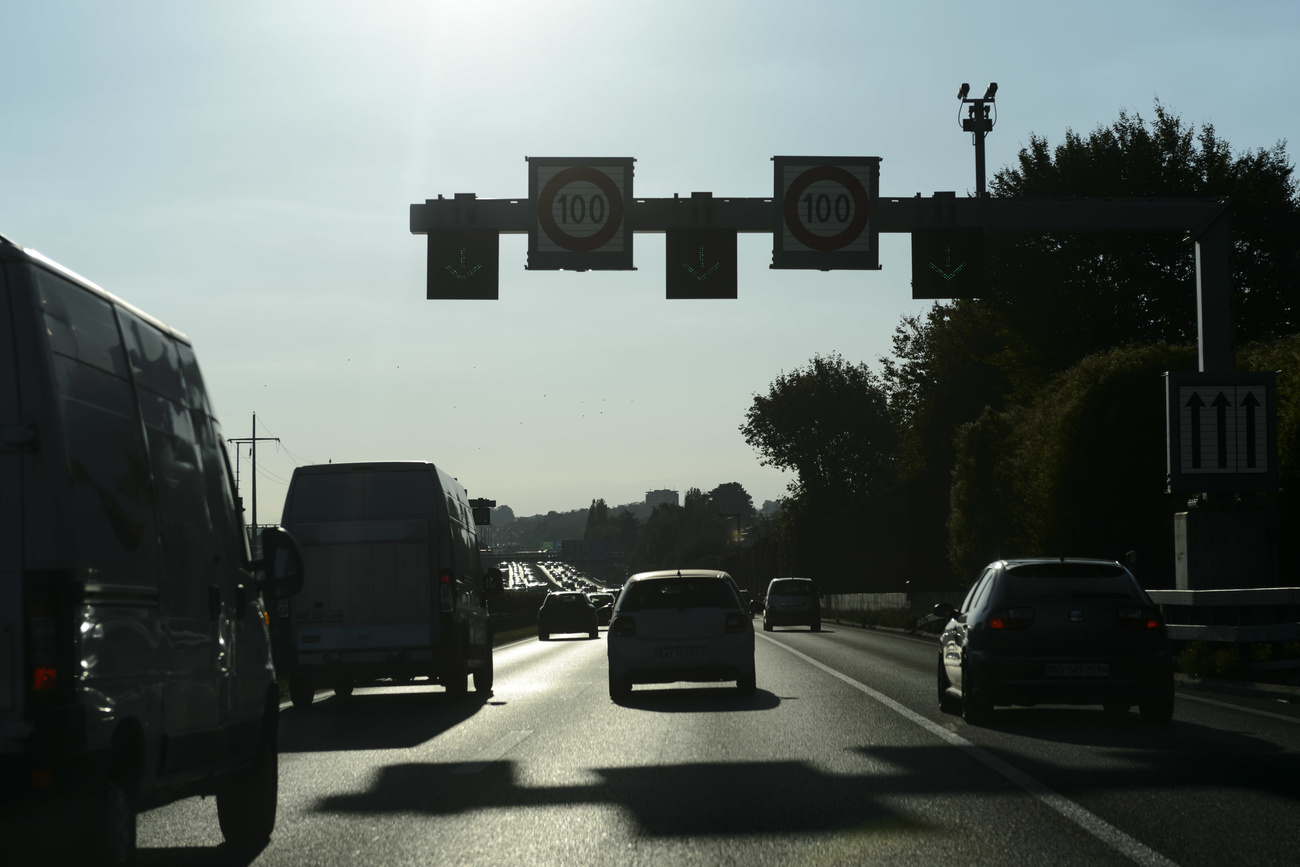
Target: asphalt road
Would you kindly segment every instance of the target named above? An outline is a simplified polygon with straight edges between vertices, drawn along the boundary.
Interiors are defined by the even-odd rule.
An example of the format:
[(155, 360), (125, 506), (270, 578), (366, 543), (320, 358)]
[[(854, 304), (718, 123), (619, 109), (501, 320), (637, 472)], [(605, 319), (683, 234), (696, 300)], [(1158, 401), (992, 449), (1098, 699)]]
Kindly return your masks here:
[[(793, 630), (757, 634), (758, 693), (745, 699), (727, 685), (637, 687), (628, 706), (614, 705), (607, 696), (604, 640), (524, 641), (496, 651), (496, 691), (454, 705), (437, 687), (359, 690), (347, 701), (322, 691), (312, 708), (281, 712), (280, 811), (273, 841), (251, 862), (260, 865), (596, 864), (805, 865), (858, 864), (1264, 865), (1300, 863), (1300, 716), (1288, 705), (1243, 707), (1180, 696), (1172, 725), (1158, 729), (1106, 717), (1099, 708), (998, 709), (988, 727), (975, 728), (937, 710), (934, 681), (936, 647), (920, 639), (827, 625), (822, 633)], [(190, 799), (140, 816), (140, 864), (146, 867), (248, 864), (222, 847), (214, 800)]]

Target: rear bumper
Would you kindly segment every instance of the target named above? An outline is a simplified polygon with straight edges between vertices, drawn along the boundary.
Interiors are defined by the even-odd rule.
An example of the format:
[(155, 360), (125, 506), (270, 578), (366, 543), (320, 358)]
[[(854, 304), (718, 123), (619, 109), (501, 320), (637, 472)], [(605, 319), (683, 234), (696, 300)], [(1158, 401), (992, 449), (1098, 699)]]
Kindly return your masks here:
[[(608, 646), (609, 675), (612, 679), (633, 683), (704, 682), (736, 680), (755, 671), (753, 632), (748, 631), (706, 639), (674, 641), (662, 641), (614, 636), (610, 636)], [(692, 658), (666, 658), (666, 654), (683, 651), (698, 653)]]
[(776, 626), (809, 625), (820, 621), (820, 610), (804, 610), (802, 611), (773, 611), (764, 613), (764, 622), (769, 625)]
[[(1083, 658), (1037, 657), (1009, 657), (975, 653), (968, 656), (975, 693), (995, 705), (1023, 705), (1046, 704), (1086, 705), (1116, 703), (1136, 704), (1158, 698), (1173, 689), (1173, 661), (1167, 653), (1118, 656), (1091, 656)], [(1106, 664), (1105, 675), (1049, 675), (1048, 665), (1062, 664)]]

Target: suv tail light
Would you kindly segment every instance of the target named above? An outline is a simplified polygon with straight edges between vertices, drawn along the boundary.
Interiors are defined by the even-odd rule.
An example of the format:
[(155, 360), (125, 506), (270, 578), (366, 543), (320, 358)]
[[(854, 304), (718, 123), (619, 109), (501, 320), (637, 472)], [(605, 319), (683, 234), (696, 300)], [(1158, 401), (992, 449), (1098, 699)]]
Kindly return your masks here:
[(1012, 608), (992, 613), (987, 620), (988, 629), (999, 630), (1019, 630), (1028, 628), (1033, 623), (1034, 609), (1030, 608)]
[(609, 634), (621, 637), (634, 637), (636, 634), (636, 626), (634, 618), (624, 615), (620, 615), (613, 620), (609, 628)]
[(1152, 630), (1162, 628), (1164, 624), (1159, 614), (1134, 608), (1118, 610), (1117, 615), (1120, 625), (1130, 630)]
[(747, 625), (752, 625), (752, 620), (747, 620), (745, 616), (740, 612), (730, 612), (726, 614), (725, 623), (725, 631), (728, 633), (740, 633), (746, 630)]
[(56, 692), (59, 686), (58, 647), (56, 627), (55, 606), (49, 603), (34, 600), (29, 603), (26, 627), (29, 652), (28, 662), (30, 675), (29, 686), (33, 693), (48, 694)]

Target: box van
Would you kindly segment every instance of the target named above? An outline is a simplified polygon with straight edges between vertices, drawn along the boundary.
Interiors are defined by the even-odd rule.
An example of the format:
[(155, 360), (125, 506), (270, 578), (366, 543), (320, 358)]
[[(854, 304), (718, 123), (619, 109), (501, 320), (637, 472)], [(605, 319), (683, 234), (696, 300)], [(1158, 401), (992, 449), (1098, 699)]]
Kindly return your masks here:
[(302, 592), (279, 610), (277, 642), (295, 708), (311, 706), (316, 688), (331, 687), (339, 697), (349, 696), (355, 686), (409, 683), (418, 678), (443, 685), (454, 698), (467, 694), (467, 677), (472, 676), (476, 692), (490, 693), (493, 680), (492, 639), (486, 600), (502, 588), (499, 570), (482, 571), (472, 511), (464, 486), (430, 462), (406, 461), (315, 465), (294, 469), (281, 523), (300, 544), (307, 577)]
[(0, 238), (0, 657), (0, 837), (76, 847), (86, 861), (120, 863), (132, 859), (137, 811), (192, 795), (215, 795), (221, 831), (235, 848), (255, 850), (267, 841), (275, 822), (277, 787), (276, 725), (279, 701), (263, 597), (290, 594), (301, 579), (301, 561), (289, 534), (274, 531), (264, 539), (264, 560), (252, 563), (223, 440), (187, 337), (39, 254)]

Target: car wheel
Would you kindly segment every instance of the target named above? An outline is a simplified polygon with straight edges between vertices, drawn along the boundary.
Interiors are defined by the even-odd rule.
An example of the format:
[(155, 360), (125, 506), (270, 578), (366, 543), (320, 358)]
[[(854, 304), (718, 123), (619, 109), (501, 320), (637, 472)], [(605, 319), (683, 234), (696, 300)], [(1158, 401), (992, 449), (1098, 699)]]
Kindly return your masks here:
[(548, 641), (550, 637), (550, 632), (539, 631), (538, 635), (539, 641)]
[(756, 692), (756, 673), (752, 671), (740, 675), (737, 680), (737, 688), (741, 695), (748, 696), (753, 696)]
[(475, 693), (491, 694), (493, 690), (494, 674), (494, 668), (492, 656), (490, 648), (489, 649), (485, 666), (474, 671), (472, 675)]
[(611, 699), (617, 703), (621, 703), (625, 701), (630, 697), (632, 690), (632, 686), (630, 682), (625, 679), (615, 678), (612, 673), (609, 676), (609, 694)]
[(986, 724), (993, 708), (988, 701), (982, 697), (978, 696), (972, 688), (969, 668), (963, 664), (962, 675), (961, 704), (961, 713), (965, 722), (971, 725), (982, 725)]
[(269, 840), (275, 824), (278, 792), (278, 752), (273, 728), (268, 726), (263, 734), (253, 766), (247, 774), (217, 794), (216, 802), (219, 824), (223, 835), (234, 851), (245, 855), (254, 854), (262, 849)]
[(948, 714), (957, 714), (961, 712), (961, 701), (947, 692), (951, 685), (943, 664), (942, 655), (938, 661), (937, 674), (937, 681), (938, 703), (941, 712)]
[(1169, 724), (1172, 718), (1174, 707), (1174, 692), (1172, 680), (1165, 687), (1161, 688), (1160, 694), (1146, 701), (1140, 702), (1138, 706), (1142, 723), (1146, 725), (1161, 726)]
[(1103, 703), (1103, 710), (1107, 717), (1117, 721), (1122, 720), (1127, 716), (1131, 707), (1128, 703), (1112, 702), (1108, 703)]
[(811, 631), (816, 632), (821, 632), (821, 623), (819, 619), (813, 621), (811, 625)]
[(333, 688), (333, 692), (335, 696), (341, 699), (346, 699), (352, 695), (354, 687), (353, 683), (349, 679), (335, 684)]
[(768, 632), (772, 632), (772, 625), (764, 618), (763, 625), (763, 630)]
[(309, 675), (305, 673), (295, 673), (290, 676), (289, 683), (289, 692), (292, 703), (295, 708), (305, 708), (312, 706), (314, 695), (314, 689)]

